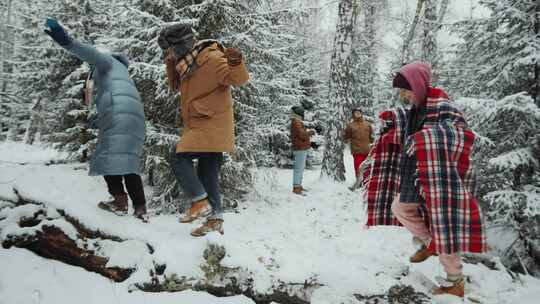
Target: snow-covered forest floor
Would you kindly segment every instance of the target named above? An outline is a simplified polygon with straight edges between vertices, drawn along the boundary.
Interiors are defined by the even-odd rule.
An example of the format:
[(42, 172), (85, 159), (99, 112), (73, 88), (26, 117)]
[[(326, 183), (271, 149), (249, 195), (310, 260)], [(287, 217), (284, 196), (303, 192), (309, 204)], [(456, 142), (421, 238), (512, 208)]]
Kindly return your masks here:
[[(119, 238), (78, 241), (79, 245), (94, 249), (98, 254), (109, 258), (107, 265), (136, 269), (124, 282), (116, 283), (98, 274), (60, 262), (40, 257), (28, 250), (14, 247), (0, 249), (0, 304), (31, 303), (53, 304), (74, 303), (82, 304), (105, 303), (229, 303), (240, 304), (257, 302), (243, 295), (217, 298), (205, 292), (188, 290), (169, 293), (142, 292), (137, 287), (156, 279), (162, 284), (166, 278), (183, 278), (192, 283), (202, 280), (209, 280), (208, 261), (204, 256), (205, 249), (217, 245), (225, 248), (225, 256), (220, 263), (223, 269), (233, 269), (238, 281), (248, 282), (256, 294), (267, 294), (282, 286), (299, 297), (314, 304), (331, 303), (377, 303), (374, 296), (387, 294), (390, 287), (401, 284), (413, 286), (417, 291), (429, 294), (424, 278), (431, 280), (444, 272), (435, 257), (420, 265), (410, 265), (407, 258), (414, 250), (410, 236), (404, 229), (395, 227), (364, 228), (365, 206), (360, 194), (351, 192), (346, 187), (353, 182), (350, 175), (346, 184), (337, 184), (320, 178), (319, 169), (306, 171), (304, 185), (310, 190), (308, 196), (300, 197), (290, 193), (291, 170), (259, 169), (254, 190), (236, 210), (225, 214), (225, 235), (213, 234), (203, 238), (193, 238), (188, 234), (195, 225), (178, 223), (176, 215), (154, 215), (146, 225), (132, 217), (118, 217), (96, 208), (97, 202), (108, 198), (104, 181), (97, 177), (88, 177), (86, 164), (62, 163), (63, 155), (45, 148), (5, 142), (0, 144), (0, 242), (5, 241), (15, 236), (34, 233), (47, 225), (61, 228), (70, 238), (77, 239), (77, 232), (64, 216), (69, 215), (90, 229)], [(491, 258), (499, 270), (491, 270), (483, 264), (465, 264), (465, 273), (469, 278), (465, 303), (537, 303), (540, 292), (540, 280), (507, 272), (496, 258)], [(20, 227), (17, 219), (35, 212), (39, 208), (45, 209), (41, 224), (31, 227)], [(460, 299), (449, 296), (426, 299), (424, 303), (463, 303)], [(155, 275), (156, 265), (167, 265), (162, 275)], [(352, 168), (352, 159), (346, 157), (347, 163)], [(23, 205), (21, 199), (32, 203)], [(212, 278), (214, 285), (220, 281)]]

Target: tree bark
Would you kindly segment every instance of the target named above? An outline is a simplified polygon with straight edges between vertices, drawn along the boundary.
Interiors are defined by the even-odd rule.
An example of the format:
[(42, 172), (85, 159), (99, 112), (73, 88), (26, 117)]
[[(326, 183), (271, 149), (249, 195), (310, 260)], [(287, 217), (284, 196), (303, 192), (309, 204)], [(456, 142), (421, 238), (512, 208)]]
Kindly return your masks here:
[[(1, 27), (2, 31), (2, 39), (0, 42), (0, 82), (1, 80), (0, 92), (4, 93), (6, 92), (8, 80), (7, 79), (6, 60), (9, 59), (8, 54), (8, 48), (10, 39), (10, 32), (13, 29), (10, 26), (12, 15), (12, 4), (13, 4), (12, 0), (8, 0), (6, 8), (6, 18), (4, 23), (3, 21), (3, 26)], [(2, 97), (0, 94), (0, 102), (2, 102)]]
[[(76, 219), (68, 215), (62, 210), (57, 210), (53, 213), (61, 215), (53, 219), (49, 217), (51, 209), (38, 202), (32, 201), (22, 197), (15, 191), (18, 198), (13, 204), (15, 208), (30, 205), (36, 205), (41, 207), (30, 216), (17, 216), (18, 211), (16, 210), (6, 212), (7, 216), (15, 215), (20, 230), (13, 229), (11, 233), (5, 236), (2, 241), (2, 247), (8, 249), (14, 246), (20, 248), (25, 248), (44, 258), (53, 259), (71, 265), (81, 267), (88, 271), (97, 273), (118, 282), (126, 280), (136, 270), (131, 268), (107, 267), (108, 257), (98, 255), (93, 249), (88, 249), (86, 245), (79, 245), (88, 241), (107, 240), (118, 242), (123, 242), (121, 238), (103, 233), (98, 230), (92, 230), (86, 227)], [(65, 221), (65, 224), (71, 224), (75, 229), (77, 233), (77, 239), (70, 238), (55, 222), (60, 222)], [(32, 230), (27, 228), (39, 226), (40, 225), (39, 229)], [(153, 249), (147, 244), (149, 248), (149, 254), (152, 254)]]
[[(534, 81), (532, 97), (533, 97), (537, 106), (540, 107), (540, 62), (536, 61), (534, 68)], [(540, 35), (540, 3), (538, 3), (537, 2), (535, 12), (536, 10), (536, 17), (534, 26), (534, 30), (535, 36), (539, 37)]]
[(424, 31), (422, 45), (422, 59), (423, 61), (431, 64), (435, 76), (435, 72), (437, 64), (437, 43), (436, 30), (438, 26), (437, 21), (436, 4), (436, 0), (425, 0), (424, 19)]
[(352, 84), (351, 61), (351, 54), (354, 40), (354, 36), (357, 13), (357, 0), (340, 0), (338, 11), (338, 19), (331, 63), (331, 70), (329, 86), (329, 108), (331, 117), (325, 137), (326, 147), (323, 158), (322, 175), (332, 178), (337, 181), (344, 181), (345, 177), (344, 158), (343, 160), (344, 143), (342, 139), (342, 135), (347, 119), (347, 114), (352, 106), (351, 90)]
[(375, 97), (375, 91), (376, 63), (377, 55), (375, 54), (376, 36), (376, 28), (378, 8), (381, 5), (379, 0), (361, 0), (360, 5), (360, 9), (363, 13), (362, 21), (358, 29), (358, 33), (354, 49), (354, 64), (356, 67), (354, 70), (354, 82), (353, 106), (362, 108), (365, 115), (373, 116), (373, 101)]
[(406, 39), (403, 44), (402, 49), (401, 55), (402, 55), (401, 61), (402, 65), (408, 64), (410, 60), (409, 47), (410, 44), (414, 38), (414, 35), (416, 31), (416, 27), (417, 27), (425, 0), (418, 0), (414, 18), (410, 28)]

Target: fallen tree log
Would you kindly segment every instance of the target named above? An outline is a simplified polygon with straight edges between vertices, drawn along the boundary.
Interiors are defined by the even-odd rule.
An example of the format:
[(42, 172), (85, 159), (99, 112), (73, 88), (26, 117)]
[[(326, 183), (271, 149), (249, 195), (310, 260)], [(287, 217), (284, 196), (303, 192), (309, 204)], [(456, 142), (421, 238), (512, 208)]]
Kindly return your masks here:
[(6, 250), (13, 246), (27, 249), (42, 257), (57, 260), (74, 266), (78, 266), (92, 272), (100, 274), (117, 282), (125, 281), (135, 269), (124, 269), (116, 267), (106, 268), (108, 258), (95, 255), (93, 251), (88, 250), (78, 247), (75, 241), (71, 239), (58, 227), (43, 225), (41, 231), (36, 231), (35, 235), (22, 235), (10, 238), (1, 244)]
[(110, 258), (98, 255), (93, 249), (88, 249), (86, 245), (88, 241), (107, 240), (122, 242), (121, 238), (101, 233), (100, 231), (94, 231), (86, 227), (73, 217), (68, 216), (65, 212), (57, 210), (52, 211), (41, 204), (20, 199), (14, 208), (5, 207), (3, 222), (0, 226), (0, 232), (3, 228), (2, 237), (2, 247), (6, 249), (15, 247), (27, 249), (42, 257), (59, 261), (71, 265), (81, 267), (88, 271), (97, 273), (117, 282), (121, 282), (127, 279), (135, 270), (134, 268), (106, 267)]

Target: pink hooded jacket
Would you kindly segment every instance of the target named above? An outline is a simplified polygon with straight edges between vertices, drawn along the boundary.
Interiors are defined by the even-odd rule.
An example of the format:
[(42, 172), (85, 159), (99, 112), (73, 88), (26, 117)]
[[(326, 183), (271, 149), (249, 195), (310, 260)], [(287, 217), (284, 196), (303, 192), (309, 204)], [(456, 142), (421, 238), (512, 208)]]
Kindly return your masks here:
[(402, 67), (399, 72), (408, 82), (412, 90), (419, 100), (419, 101), (424, 102), (426, 101), (429, 87), (431, 87), (431, 76), (432, 74), (431, 69), (431, 65), (423, 62), (413, 62), (415, 63), (408, 64)]

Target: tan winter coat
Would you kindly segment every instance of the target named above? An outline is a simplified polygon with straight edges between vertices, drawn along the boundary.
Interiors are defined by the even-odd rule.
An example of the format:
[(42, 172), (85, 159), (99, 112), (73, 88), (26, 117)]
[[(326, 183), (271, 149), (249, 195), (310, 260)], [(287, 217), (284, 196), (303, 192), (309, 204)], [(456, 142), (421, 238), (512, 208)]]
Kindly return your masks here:
[(351, 154), (362, 154), (367, 155), (370, 150), (370, 143), (372, 143), (372, 128), (370, 123), (362, 119), (355, 119), (347, 125), (344, 134), (345, 140), (350, 141), (351, 149)]
[(182, 80), (180, 85), (181, 97), (181, 110), (184, 126), (180, 141), (177, 145), (176, 152), (233, 152), (235, 148), (233, 101), (231, 93), (231, 86), (241, 86), (249, 81), (249, 74), (244, 62), (237, 66), (230, 66), (224, 56), (223, 50), (216, 43), (202, 50), (196, 59), (199, 68)]
[(311, 137), (312, 133), (306, 129), (302, 120), (300, 117), (292, 117), (291, 122), (291, 136), (292, 146), (294, 151), (303, 150), (307, 150), (311, 148)]

